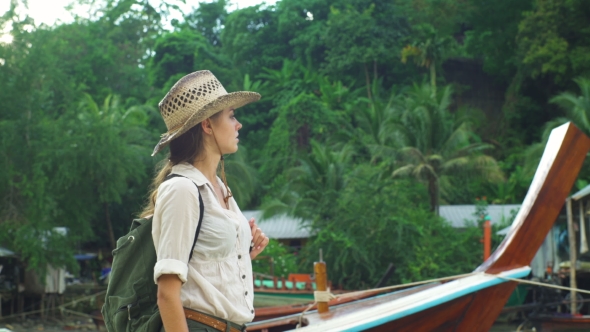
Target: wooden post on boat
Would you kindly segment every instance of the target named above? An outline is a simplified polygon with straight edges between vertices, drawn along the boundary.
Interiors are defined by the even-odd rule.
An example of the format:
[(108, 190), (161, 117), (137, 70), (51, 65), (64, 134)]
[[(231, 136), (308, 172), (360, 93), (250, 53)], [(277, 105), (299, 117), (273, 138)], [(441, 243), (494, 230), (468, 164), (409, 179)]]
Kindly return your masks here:
[[(328, 278), (327, 277), (326, 263), (323, 260), (323, 253), (321, 248), (319, 254), (319, 262), (314, 262), (314, 269), (316, 285), (316, 291), (324, 292), (328, 290), (327, 283)], [(319, 301), (315, 300), (318, 302), (318, 312), (320, 314), (329, 312), (328, 302)]]
[(491, 224), (490, 217), (486, 215), (483, 227), (484, 233), (484, 255), (483, 260), (485, 261), (490, 257), (491, 251)]
[(589, 251), (587, 238), (586, 235), (585, 225), (584, 206), (583, 199), (579, 199), (579, 217), (580, 223), (579, 227), (580, 233), (580, 253), (581, 255)]
[(570, 295), (571, 314), (574, 315), (577, 313), (576, 306), (577, 308), (576, 299), (576, 293), (573, 289), (577, 288), (576, 273), (577, 260), (576, 241), (576, 236), (574, 227), (573, 223), (572, 206), (571, 198), (567, 198), (566, 201), (567, 221), (568, 229), (568, 234), (570, 257), (570, 286), (572, 289)]
[[(314, 269), (316, 281), (316, 291), (327, 291), (327, 277), (326, 266), (325, 262), (321, 261), (314, 263)], [(328, 302), (318, 302), (318, 310), (319, 314), (329, 312)]]

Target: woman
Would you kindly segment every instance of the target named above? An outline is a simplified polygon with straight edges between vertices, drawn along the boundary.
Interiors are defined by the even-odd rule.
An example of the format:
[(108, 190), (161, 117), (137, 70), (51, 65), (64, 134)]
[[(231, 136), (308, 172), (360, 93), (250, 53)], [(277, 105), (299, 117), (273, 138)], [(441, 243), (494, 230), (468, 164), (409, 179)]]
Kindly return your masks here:
[[(146, 216), (153, 214), (152, 234), (157, 255), (157, 262), (154, 268), (154, 280), (158, 286), (158, 304), (163, 323), (162, 331), (212, 331), (211, 327), (221, 331), (235, 331), (243, 329), (243, 325), (254, 318), (252, 269), (251, 260), (264, 250), (269, 240), (256, 225), (254, 219), (247, 221), (234, 200), (225, 180), (223, 155), (238, 151), (238, 131), (242, 126), (235, 117), (235, 109), (259, 99), (260, 95), (253, 92), (228, 93), (210, 71), (198, 71), (185, 76), (177, 82), (159, 104), (160, 111), (168, 130), (156, 146), (153, 155), (166, 146), (170, 145), (170, 154), (167, 162), (155, 178), (149, 203), (141, 215)], [(199, 233), (194, 248), (193, 243), (200, 215), (199, 195), (202, 200), (204, 211)], [(221, 163), (221, 180), (215, 173)]]

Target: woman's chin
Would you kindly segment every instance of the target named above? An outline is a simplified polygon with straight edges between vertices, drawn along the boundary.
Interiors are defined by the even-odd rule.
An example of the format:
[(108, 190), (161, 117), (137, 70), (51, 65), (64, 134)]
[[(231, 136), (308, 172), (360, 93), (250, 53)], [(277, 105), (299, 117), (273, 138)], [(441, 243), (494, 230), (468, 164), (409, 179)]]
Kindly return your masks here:
[(229, 151), (225, 154), (232, 154), (237, 152), (239, 148), (237, 143), (233, 148), (227, 150)]

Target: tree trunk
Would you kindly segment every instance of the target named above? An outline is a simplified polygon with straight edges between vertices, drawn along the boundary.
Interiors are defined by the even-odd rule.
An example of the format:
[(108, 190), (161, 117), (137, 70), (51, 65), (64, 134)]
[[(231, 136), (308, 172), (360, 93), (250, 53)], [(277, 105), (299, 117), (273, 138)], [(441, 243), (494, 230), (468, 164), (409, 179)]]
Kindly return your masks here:
[(436, 72), (435, 63), (433, 60), (430, 65), (430, 76), (432, 93), (432, 97), (436, 97)]
[(107, 229), (111, 246), (112, 250), (116, 248), (116, 244), (111, 221), (108, 207), (108, 203), (104, 203), (105, 212), (105, 216), (107, 225)]
[(298, 129), (296, 134), (297, 136), (296, 140), (298, 144), (298, 148), (304, 149), (306, 150), (308, 149), (310, 145), (309, 140), (310, 142), (310, 128), (309, 124), (306, 123)]
[(373, 62), (373, 66), (374, 78), (372, 79), (376, 80), (378, 79), (377, 64), (375, 59)]
[(438, 217), (439, 213), (439, 196), (438, 179), (433, 177), (429, 179), (429, 183), (428, 190), (430, 198), (430, 208), (431, 212), (434, 212)]
[(370, 78), (366, 63), (364, 65), (365, 76), (366, 78), (366, 84), (367, 92), (369, 100), (371, 100), (372, 102), (371, 87)]

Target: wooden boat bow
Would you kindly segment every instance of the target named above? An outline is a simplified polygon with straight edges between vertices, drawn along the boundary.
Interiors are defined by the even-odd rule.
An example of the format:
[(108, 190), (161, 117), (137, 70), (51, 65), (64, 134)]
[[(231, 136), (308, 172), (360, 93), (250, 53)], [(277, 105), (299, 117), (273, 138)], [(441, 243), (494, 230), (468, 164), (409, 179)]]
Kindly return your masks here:
[(554, 129), (551, 134), (529, 190), (513, 223), (510, 232), (489, 259), (475, 270), (489, 273), (529, 265), (556, 220), (575, 181), (585, 158), (590, 147), (590, 139), (574, 125), (569, 122), (559, 127)]

